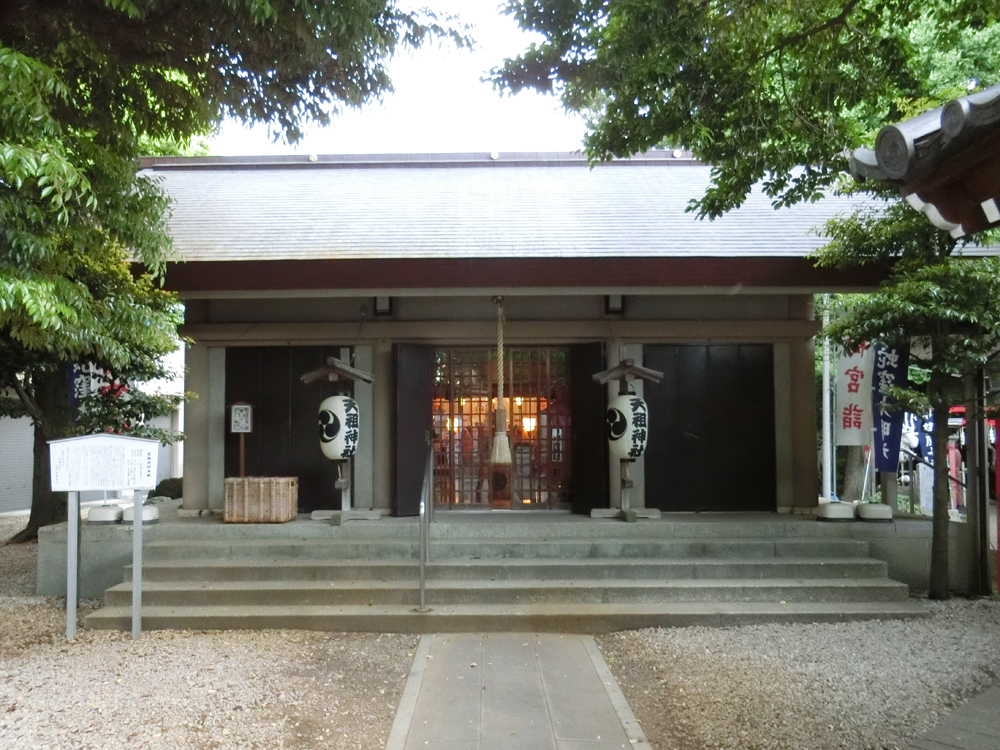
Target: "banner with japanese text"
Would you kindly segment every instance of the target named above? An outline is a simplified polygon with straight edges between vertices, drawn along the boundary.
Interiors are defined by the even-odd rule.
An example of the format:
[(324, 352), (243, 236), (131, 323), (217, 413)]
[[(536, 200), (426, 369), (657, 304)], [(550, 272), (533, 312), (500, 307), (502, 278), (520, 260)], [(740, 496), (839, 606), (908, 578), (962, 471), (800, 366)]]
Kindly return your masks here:
[(874, 431), (875, 469), (881, 472), (897, 472), (900, 444), (903, 428), (903, 410), (893, 408), (898, 401), (888, 395), (890, 387), (906, 387), (908, 382), (907, 368), (908, 350), (903, 348), (880, 345), (875, 346), (872, 397), (873, 412), (875, 419)]
[(834, 422), (835, 432), (835, 441), (837, 445), (872, 445), (872, 379), (874, 359), (874, 348), (863, 344), (858, 352), (849, 355), (845, 352), (841, 352), (837, 368), (837, 396)]

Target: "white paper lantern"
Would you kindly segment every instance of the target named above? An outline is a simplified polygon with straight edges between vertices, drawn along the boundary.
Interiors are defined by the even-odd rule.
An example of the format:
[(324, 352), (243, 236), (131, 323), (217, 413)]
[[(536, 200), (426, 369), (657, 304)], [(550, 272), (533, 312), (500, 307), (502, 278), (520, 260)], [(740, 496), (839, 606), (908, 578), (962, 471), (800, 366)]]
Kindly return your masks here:
[(358, 444), (359, 428), (359, 410), (357, 402), (352, 398), (340, 395), (327, 398), (319, 406), (319, 433), (322, 452), (328, 458), (334, 460), (346, 459), (354, 455)]
[(645, 401), (637, 395), (620, 395), (610, 402), (606, 415), (607, 433), (611, 456), (621, 459), (633, 459), (641, 456), (646, 446), (648, 433), (648, 409)]

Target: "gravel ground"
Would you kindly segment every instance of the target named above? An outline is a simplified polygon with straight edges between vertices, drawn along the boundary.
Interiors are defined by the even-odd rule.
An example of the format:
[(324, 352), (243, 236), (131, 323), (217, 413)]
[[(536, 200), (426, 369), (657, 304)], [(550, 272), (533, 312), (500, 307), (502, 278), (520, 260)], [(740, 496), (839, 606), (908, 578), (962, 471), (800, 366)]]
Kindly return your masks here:
[(694, 628), (645, 630), (601, 636), (596, 639), (628, 701), (655, 750), (758, 750), (763, 749), (856, 750), (901, 748), (926, 731), (944, 715), (993, 683), (1000, 672), (1000, 600), (927, 602), (933, 616), (920, 620), (834, 624), (751, 626), (727, 629)]
[[(128, 634), (108, 631), (81, 631), (74, 643), (65, 641), (65, 614), (60, 600), (34, 596), (36, 545), (0, 546), (0, 748), (96, 749), (119, 748), (163, 750), (219, 748), (356, 750), (384, 747), (419, 637), (406, 635), (312, 633), (306, 631), (150, 632), (134, 643)], [(6, 540), (23, 526), (23, 519), (0, 518), (0, 540)], [(98, 602), (83, 602), (81, 617), (93, 609)]]
[[(64, 611), (59, 600), (35, 597), (35, 545), (0, 546), (0, 750), (8, 748), (213, 748), (374, 749), (384, 747), (418, 640), (417, 636), (315, 633), (303, 631), (149, 632), (136, 642), (121, 632), (83, 631), (72, 644), (64, 640)], [(693, 628), (637, 631), (599, 636), (598, 643), (655, 750), (897, 749), (928, 729), (943, 715), (995, 681), (1000, 671), (1000, 599), (928, 603), (933, 616), (922, 620), (816, 625), (755, 626), (729, 629)], [(0, 517), (0, 541), (18, 531), (24, 520)], [(81, 617), (98, 604), (83, 602)]]

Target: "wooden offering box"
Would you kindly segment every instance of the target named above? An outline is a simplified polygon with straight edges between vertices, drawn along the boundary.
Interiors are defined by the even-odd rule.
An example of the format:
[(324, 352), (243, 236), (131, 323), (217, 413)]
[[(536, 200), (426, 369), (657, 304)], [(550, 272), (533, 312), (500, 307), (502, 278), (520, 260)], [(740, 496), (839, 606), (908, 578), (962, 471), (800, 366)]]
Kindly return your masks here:
[(283, 523), (296, 519), (297, 511), (298, 477), (245, 477), (241, 478), (226, 478), (225, 483), (225, 496), (224, 519), (225, 523)]

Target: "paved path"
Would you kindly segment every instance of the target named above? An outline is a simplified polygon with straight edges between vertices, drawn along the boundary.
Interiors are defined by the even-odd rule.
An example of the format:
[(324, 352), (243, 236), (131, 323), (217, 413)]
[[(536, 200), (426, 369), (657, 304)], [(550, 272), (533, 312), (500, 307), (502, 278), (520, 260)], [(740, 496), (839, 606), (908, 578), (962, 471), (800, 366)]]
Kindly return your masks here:
[(591, 636), (550, 634), (498, 633), (423, 635), (385, 750), (619, 750), (623, 748), (651, 749)]
[(946, 716), (941, 722), (925, 735), (909, 745), (907, 750), (997, 750), (1000, 746), (1000, 684), (997, 684)]

